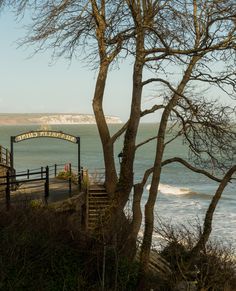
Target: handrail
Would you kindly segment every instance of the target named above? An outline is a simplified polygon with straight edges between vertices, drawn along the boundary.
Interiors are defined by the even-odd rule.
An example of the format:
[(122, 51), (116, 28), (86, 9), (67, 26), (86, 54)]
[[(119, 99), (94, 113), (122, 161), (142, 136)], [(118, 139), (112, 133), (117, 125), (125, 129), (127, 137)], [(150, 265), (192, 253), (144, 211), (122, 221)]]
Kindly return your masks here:
[[(8, 211), (10, 208), (11, 192), (12, 190), (16, 190), (19, 186), (21, 184), (28, 183), (36, 181), (45, 181), (44, 188), (44, 192), (45, 202), (47, 205), (47, 200), (49, 196), (49, 169), (47, 166), (44, 171), (36, 172), (30, 172), (28, 169), (27, 172), (23, 174), (12, 174), (10, 170), (8, 170), (5, 176), (1, 176), (0, 178), (5, 179), (5, 181), (6, 182), (0, 183), (0, 185), (5, 186), (6, 186), (5, 190), (6, 196), (6, 207)], [(29, 179), (30, 175), (31, 176), (39, 175), (40, 173), (41, 177), (39, 178), (35, 177), (37, 178)], [(26, 175), (27, 179), (23, 179), (19, 180), (15, 179), (18, 177), (25, 177)]]
[[(16, 180), (20, 183), (23, 182), (27, 182), (31, 181), (30, 177), (33, 175), (40, 175), (42, 176), (38, 179), (44, 180), (45, 168), (43, 167), (39, 167), (41, 168), (28, 169), (24, 171), (17, 172), (17, 174), (14, 170), (14, 172), (8, 171), (8, 173), (3, 176), (0, 176), (0, 179), (4, 179), (6, 180), (7, 178), (11, 180), (10, 182)], [(72, 168), (74, 168), (78, 169), (70, 163), (66, 164), (62, 163), (64, 164), (57, 164), (51, 165), (46, 167), (47, 171), (48, 178), (51, 177), (57, 177), (58, 173), (62, 172), (68, 172), (73, 175), (73, 177), (77, 180), (79, 189), (81, 192), (81, 186), (83, 171), (83, 170), (82, 166), (80, 170), (77, 174), (77, 171), (73, 172)], [(23, 180), (16, 179), (19, 177), (25, 177), (23, 176), (27, 176), (27, 180), (21, 181)], [(5, 181), (4, 183), (0, 183), (0, 185), (6, 185)], [(72, 180), (70, 176), (68, 180)], [(36, 172), (35, 173), (36, 170), (40, 170)]]
[[(65, 164), (65, 163), (61, 164), (53, 164), (48, 166), (49, 170), (54, 168), (56, 166), (60, 166), (58, 167), (62, 166), (61, 167), (63, 166), (64, 168)], [(42, 168), (43, 167), (38, 167), (40, 168), (29, 169), (21, 171), (16, 172), (19, 173), (24, 173), (28, 171), (28, 170), (32, 171), (41, 170)], [(75, 167), (74, 165), (73, 167)]]
[[(11, 181), (10, 183), (11, 185), (15, 184), (19, 184), (19, 182), (22, 183), (26, 183), (38, 181), (46, 180), (46, 177), (42, 178), (36, 178), (28, 180), (29, 179), (23, 180), (19, 180)], [(0, 183), (0, 185), (8, 185), (8, 183), (6, 182), (4, 183)]]
[[(80, 193), (82, 189), (82, 191), (85, 195), (86, 200), (86, 204), (88, 204), (88, 200), (89, 188), (90, 183), (94, 184), (99, 183), (103, 180), (104, 176), (104, 169), (100, 168), (92, 171), (88, 174), (88, 170), (81, 167), (80, 172), (75, 174), (72, 170), (72, 166), (70, 163), (68, 168), (66, 169), (64, 164), (55, 164), (50, 166), (38, 168), (41, 171), (34, 171), (38, 169), (31, 170), (27, 169), (26, 171), (18, 173), (14, 173), (9, 169), (6, 175), (0, 177), (4, 182), (0, 184), (1, 185), (5, 185), (5, 191), (6, 203), (7, 209), (10, 209), (11, 191), (16, 190), (21, 186), (30, 182), (37, 181), (44, 181), (44, 191), (45, 203), (47, 204), (48, 199), (49, 195), (49, 177), (55, 174), (55, 166), (57, 170), (63, 169), (69, 173), (73, 173), (73, 177), (75, 177), (78, 182), (78, 186)], [(72, 180), (72, 176), (68, 175), (69, 196), (72, 192), (71, 184)], [(86, 218), (88, 214), (88, 209), (86, 206)]]
[(42, 171), (38, 172), (26, 172), (25, 174), (21, 173), (23, 174), (16, 174), (10, 175), (0, 176), (0, 178), (4, 178), (3, 179), (8, 177), (11, 178), (21, 177), (25, 176), (29, 176), (41, 174), (45, 174), (47, 172), (45, 171)]

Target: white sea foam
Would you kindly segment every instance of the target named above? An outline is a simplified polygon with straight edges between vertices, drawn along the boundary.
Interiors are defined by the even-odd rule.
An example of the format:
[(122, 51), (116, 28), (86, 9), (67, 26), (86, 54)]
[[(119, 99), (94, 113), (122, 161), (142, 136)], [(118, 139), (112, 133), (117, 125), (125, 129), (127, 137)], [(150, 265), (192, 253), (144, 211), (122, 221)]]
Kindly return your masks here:
[[(189, 188), (182, 188), (160, 183), (159, 185), (159, 189), (158, 189), (161, 193), (165, 194), (180, 195), (188, 194), (193, 193)], [(149, 190), (150, 190), (151, 185), (149, 185), (151, 184), (147, 185), (146, 189)]]

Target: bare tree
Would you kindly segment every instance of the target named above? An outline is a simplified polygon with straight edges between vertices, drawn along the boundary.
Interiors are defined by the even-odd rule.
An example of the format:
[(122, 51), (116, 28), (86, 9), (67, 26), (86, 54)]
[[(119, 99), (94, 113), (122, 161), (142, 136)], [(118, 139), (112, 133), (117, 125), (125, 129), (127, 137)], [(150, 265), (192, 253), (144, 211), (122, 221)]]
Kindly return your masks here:
[[(54, 58), (64, 55), (70, 59), (75, 55), (79, 55), (82, 59), (88, 59), (98, 71), (93, 100), (93, 108), (102, 144), (106, 175), (106, 188), (113, 203), (112, 217), (107, 226), (110, 239), (119, 231), (121, 217), (125, 219), (123, 210), (133, 190), (133, 214), (130, 235), (127, 239), (127, 244), (135, 249), (137, 236), (142, 222), (141, 200), (146, 182), (151, 177), (151, 186), (145, 208), (145, 227), (141, 253), (142, 273), (147, 272), (154, 222), (154, 211), (162, 167), (173, 162), (181, 163), (192, 171), (200, 173), (220, 183), (222, 179), (215, 176), (206, 169), (214, 164), (214, 169), (228, 170), (235, 161), (233, 155), (235, 151), (235, 129), (230, 125), (235, 117), (235, 109), (228, 106), (223, 107), (214, 104), (205, 97), (203, 92), (196, 90), (201, 86), (211, 88), (215, 86), (231, 98), (235, 98), (236, 81), (235, 76), (236, 36), (235, 19), (236, 5), (233, 0), (208, 1), (164, 0), (160, 1), (148, 0), (129, 0), (119, 1), (113, 0), (53, 1), (7, 0), (1, 2), (16, 8), (19, 16), (28, 8), (32, 10), (33, 20), (26, 38), (23, 42), (27, 44), (37, 44), (36, 51), (47, 48), (52, 49)], [(119, 58), (133, 57), (132, 99), (129, 119), (119, 131), (112, 135), (106, 122), (103, 107), (103, 98), (109, 69)], [(152, 168), (144, 170), (142, 179), (135, 185), (134, 172), (135, 153), (145, 144), (156, 139), (156, 153)], [(137, 145), (136, 139), (141, 117), (157, 111), (161, 111), (161, 121), (156, 135)], [(164, 161), (163, 156), (166, 148), (175, 139), (183, 136), (191, 154), (188, 162), (176, 156)], [(148, 109), (142, 110), (142, 100), (144, 87), (162, 85), (162, 90), (158, 92), (161, 102)], [(114, 143), (124, 133), (123, 156), (119, 176), (116, 170), (114, 156)], [(171, 121), (174, 136), (169, 141), (166, 136)], [(178, 78), (174, 79), (168, 72), (178, 72)], [(151, 76), (148, 80), (143, 77), (147, 69)]]
[(219, 186), (212, 199), (205, 216), (203, 231), (198, 242), (197, 243), (193, 248), (191, 252), (191, 257), (192, 259), (196, 257), (199, 253), (201, 251), (205, 249), (206, 245), (207, 242), (211, 233), (212, 227), (212, 225), (213, 215), (218, 203), (225, 188), (232, 178), (232, 176), (236, 171), (236, 165), (235, 165), (227, 171), (227, 172), (219, 185)]

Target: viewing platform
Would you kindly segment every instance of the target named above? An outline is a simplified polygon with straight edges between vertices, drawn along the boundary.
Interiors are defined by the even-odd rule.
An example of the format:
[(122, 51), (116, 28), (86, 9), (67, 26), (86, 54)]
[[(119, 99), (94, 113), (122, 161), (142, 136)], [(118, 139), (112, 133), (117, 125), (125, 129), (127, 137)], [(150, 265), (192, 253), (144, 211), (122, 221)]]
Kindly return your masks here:
[(78, 177), (77, 171), (73, 171), (74, 167), (70, 164), (56, 164), (50, 166), (18, 172), (11, 173), (10, 166), (3, 165), (4, 170), (0, 176), (0, 207), (9, 210), (13, 207), (24, 207), (28, 205), (50, 205), (57, 210), (64, 211), (77, 211), (80, 215), (80, 220), (84, 225), (81, 226), (90, 232), (103, 225), (107, 209), (109, 209), (110, 204), (106, 190), (104, 186), (104, 182), (105, 176), (104, 169), (97, 169), (90, 173), (86, 170), (82, 169), (80, 173), (81, 177)]
[[(106, 213), (110, 206), (110, 202), (105, 187), (105, 169), (97, 169), (90, 171), (84, 170), (80, 163), (80, 137), (76, 136), (60, 131), (39, 128), (39, 130), (34, 130), (21, 133), (15, 136), (10, 136), (10, 151), (0, 146), (0, 206), (9, 210), (13, 207), (18, 207), (19, 205), (38, 204), (45, 206), (49, 205), (53, 207), (54, 203), (58, 210), (62, 204), (64, 210), (69, 211), (71, 206), (74, 210), (80, 213), (81, 222), (86, 230), (93, 231), (97, 228), (103, 225)], [(41, 138), (50, 138), (63, 140), (77, 145), (77, 160), (74, 166), (70, 163), (66, 164), (42, 165), (44, 166), (34, 169), (28, 169), (19, 172), (15, 170), (14, 161), (14, 150), (15, 144), (26, 141), (30, 139), (38, 139)]]

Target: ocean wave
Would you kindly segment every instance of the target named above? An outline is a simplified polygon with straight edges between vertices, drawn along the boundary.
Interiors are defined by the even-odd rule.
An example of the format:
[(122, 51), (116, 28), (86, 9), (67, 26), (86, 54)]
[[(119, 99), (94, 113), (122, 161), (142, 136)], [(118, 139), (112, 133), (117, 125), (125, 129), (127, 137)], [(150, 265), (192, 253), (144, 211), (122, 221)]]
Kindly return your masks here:
[[(160, 183), (159, 186), (158, 190), (162, 193), (165, 194), (180, 195), (193, 194), (195, 193), (188, 188), (182, 188), (165, 184)], [(150, 190), (151, 184), (147, 185), (146, 190)]]

